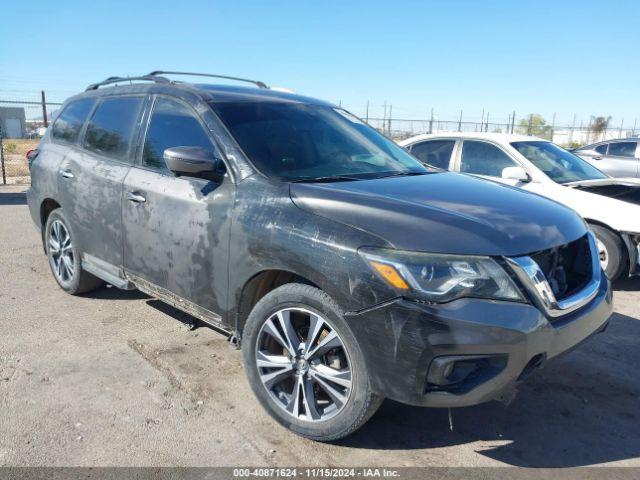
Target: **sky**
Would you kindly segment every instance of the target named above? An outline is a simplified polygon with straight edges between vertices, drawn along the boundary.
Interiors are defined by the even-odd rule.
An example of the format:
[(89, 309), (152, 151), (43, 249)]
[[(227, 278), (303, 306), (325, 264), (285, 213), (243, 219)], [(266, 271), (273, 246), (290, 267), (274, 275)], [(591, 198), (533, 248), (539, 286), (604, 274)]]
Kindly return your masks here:
[(612, 116), (612, 125), (640, 123), (640, 1), (630, 1), (394, 1), (185, 1), (80, 1), (0, 0), (4, 5), (0, 19), (0, 99), (27, 97), (44, 88), (50, 100), (61, 100), (92, 83), (114, 75), (140, 75), (156, 69), (208, 72), (253, 78), (303, 94), (341, 104), (362, 117), (369, 101), (369, 116), (382, 116), (383, 104), (392, 105), (394, 118), (427, 118), (433, 108), (436, 118), (457, 120), (461, 109), (466, 120), (479, 120), (483, 112), (490, 112), (491, 120), (505, 120), (515, 110), (518, 117), (537, 112), (550, 121), (555, 113), (557, 124), (570, 124), (574, 119), (588, 121), (591, 115)]

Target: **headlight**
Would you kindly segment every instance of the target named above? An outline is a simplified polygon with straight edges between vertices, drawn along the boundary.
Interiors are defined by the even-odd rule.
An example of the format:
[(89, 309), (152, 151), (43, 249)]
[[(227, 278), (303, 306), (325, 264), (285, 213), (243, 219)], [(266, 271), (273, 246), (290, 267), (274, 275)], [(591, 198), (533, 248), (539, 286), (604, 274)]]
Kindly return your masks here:
[(503, 268), (490, 257), (450, 255), (371, 248), (360, 248), (359, 253), (378, 276), (404, 296), (408, 296), (434, 302), (446, 302), (463, 297), (476, 297), (501, 300), (524, 301), (521, 292)]

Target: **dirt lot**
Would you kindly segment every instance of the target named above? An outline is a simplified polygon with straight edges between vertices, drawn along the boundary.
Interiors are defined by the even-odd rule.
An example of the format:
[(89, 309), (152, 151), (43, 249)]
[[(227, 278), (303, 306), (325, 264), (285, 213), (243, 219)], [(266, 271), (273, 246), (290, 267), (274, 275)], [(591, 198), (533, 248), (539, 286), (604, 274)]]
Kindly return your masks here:
[(455, 430), (448, 431), (446, 411), (414, 408), (387, 401), (373, 419), (355, 435), (335, 445), (323, 445), (300, 439), (277, 426), (262, 410), (251, 393), (242, 369), (240, 352), (232, 349), (222, 336), (204, 327), (190, 332), (184, 326), (187, 317), (140, 293), (105, 288), (84, 297), (70, 297), (56, 286), (25, 204), (24, 187), (0, 187), (0, 465), (117, 466), (207, 465), (458, 466), (584, 466), (608, 464), (640, 466), (640, 281), (624, 281), (615, 292), (616, 311), (609, 329), (567, 355), (549, 363), (521, 387), (518, 397), (508, 406), (494, 402), (454, 411)]

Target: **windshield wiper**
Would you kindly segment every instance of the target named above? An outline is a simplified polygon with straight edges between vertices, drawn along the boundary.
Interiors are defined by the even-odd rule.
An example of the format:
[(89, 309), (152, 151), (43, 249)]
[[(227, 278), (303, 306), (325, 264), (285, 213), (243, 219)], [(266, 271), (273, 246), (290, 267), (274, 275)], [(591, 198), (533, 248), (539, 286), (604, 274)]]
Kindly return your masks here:
[(361, 178), (353, 177), (341, 175), (334, 176), (323, 176), (317, 177), (301, 178), (289, 181), (292, 183), (322, 183), (329, 182), (352, 181), (358, 181), (363, 179)]
[(383, 175), (375, 178), (386, 178), (402, 176), (414, 176), (425, 175), (429, 173), (430, 172), (420, 172), (410, 171), (407, 171), (403, 172), (397, 172), (386, 175)]

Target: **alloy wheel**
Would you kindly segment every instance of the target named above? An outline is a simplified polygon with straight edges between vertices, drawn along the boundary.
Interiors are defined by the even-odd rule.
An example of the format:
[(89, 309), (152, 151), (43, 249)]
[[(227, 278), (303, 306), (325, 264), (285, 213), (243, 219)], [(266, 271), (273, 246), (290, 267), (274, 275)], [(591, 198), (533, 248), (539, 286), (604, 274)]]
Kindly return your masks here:
[(73, 248), (70, 233), (64, 223), (59, 220), (54, 220), (50, 228), (47, 242), (48, 242), (49, 259), (53, 273), (61, 284), (68, 284), (72, 280), (75, 272), (73, 252)]
[(608, 266), (609, 258), (607, 249), (603, 242), (596, 238), (597, 247), (601, 266), (603, 270), (607, 271), (606, 270)]
[(266, 320), (259, 331), (256, 346), (256, 362), (260, 378), (269, 395), (280, 408), (296, 419), (313, 422), (326, 420), (338, 414), (348, 402), (352, 387), (352, 373), (349, 355), (340, 336), (327, 319), (311, 311), (300, 308), (287, 308), (278, 311)]

